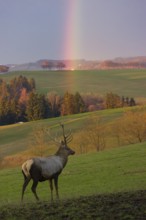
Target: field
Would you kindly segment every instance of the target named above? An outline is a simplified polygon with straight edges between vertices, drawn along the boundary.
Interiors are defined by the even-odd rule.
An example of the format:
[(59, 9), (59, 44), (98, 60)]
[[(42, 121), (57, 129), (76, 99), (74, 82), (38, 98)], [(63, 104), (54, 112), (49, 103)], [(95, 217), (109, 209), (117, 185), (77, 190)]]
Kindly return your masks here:
[[(55, 218), (53, 219), (84, 219), (80, 216), (84, 214), (87, 219), (109, 219), (108, 214), (115, 217), (110, 219), (116, 219), (116, 216), (121, 215), (120, 219), (139, 219), (135, 216), (146, 216), (145, 207), (146, 209), (146, 159), (145, 161), (146, 150), (145, 143), (143, 143), (119, 148), (94, 154), (93, 153), (75, 156), (70, 157), (69, 162), (60, 177), (59, 182), (59, 187), (61, 202), (58, 204), (49, 205), (50, 197), (48, 182), (40, 183), (38, 187), (38, 193), (40, 196), (42, 202), (37, 204), (32, 202), (35, 201), (30, 189), (31, 183), (28, 187), (24, 199), (24, 205), (20, 204), (21, 188), (23, 181), (23, 179), (20, 168), (10, 169), (5, 169), (0, 171), (0, 203), (1, 208), (0, 214), (2, 219), (50, 219), (48, 214)], [(26, 215), (24, 218), (24, 210), (26, 210)], [(78, 212), (77, 216), (75, 217), (75, 212)], [(75, 204), (80, 203), (80, 207)], [(131, 218), (125, 218), (129, 215)], [(61, 212), (64, 218), (59, 213)], [(35, 215), (40, 217), (35, 218)], [(93, 215), (93, 218), (88, 217)]]
[(49, 204), (46, 202), (42, 202), (34, 204), (35, 203), (29, 203), (21, 205), (9, 205), (1, 207), (0, 216), (0, 220), (18, 220), (16, 219), (26, 220), (83, 220), (85, 219), (92, 220), (146, 220), (146, 205), (145, 207), (146, 200), (146, 191), (137, 191), (135, 192), (129, 192), (113, 194), (103, 195), (105, 194), (99, 195), (90, 196), (82, 197), (77, 198), (79, 199), (74, 199), (58, 202), (60, 203)]
[[(73, 142), (75, 140), (77, 135), (75, 134), (79, 131), (84, 128), (84, 125), (86, 121), (92, 117), (101, 117), (106, 121), (108, 122), (113, 121), (117, 118), (121, 116), (126, 109), (120, 108), (118, 109), (112, 109), (85, 113), (67, 116), (61, 117), (42, 120), (20, 124), (17, 124), (5, 126), (0, 127), (0, 138), (1, 140), (0, 145), (0, 149), (1, 157), (9, 156), (10, 155), (20, 153), (24, 151), (29, 149), (29, 144), (31, 137), (33, 131), (35, 127), (47, 127), (52, 129), (56, 132), (60, 131), (59, 124), (60, 122), (64, 122), (66, 124), (65, 126), (67, 130), (72, 128), (72, 132), (74, 136)], [(73, 147), (73, 145), (71, 142), (71, 146)], [(127, 110), (129, 109), (128, 107)]]
[(112, 92), (122, 96), (122, 95), (137, 98), (142, 97), (146, 97), (145, 91), (146, 77), (146, 70), (140, 70), (100, 70), (92, 71), (94, 70), (88, 71), (48, 71), (25, 71), (5, 73), (0, 77), (9, 81), (16, 76), (23, 75), (29, 78), (34, 78), (36, 82), (36, 86), (38, 91), (42, 93), (47, 93), (55, 90), (59, 94), (63, 94), (67, 91), (73, 92), (87, 93), (91, 92), (92, 93), (96, 93), (100, 95), (104, 95), (108, 92)]
[[(0, 170), (0, 219), (10, 220), (21, 219), (34, 219), (43, 220), (51, 219), (55, 220), (60, 219), (64, 220), (71, 219), (77, 219), (126, 220), (146, 220), (146, 142), (120, 147), (116, 146), (112, 149), (108, 149), (98, 152), (92, 152), (84, 154), (77, 154), (70, 157), (67, 165), (59, 179), (59, 189), (61, 201), (50, 204), (50, 194), (49, 185), (47, 181), (38, 185), (38, 194), (42, 202), (36, 203), (29, 184), (24, 197), (24, 203), (20, 204), (21, 190), (23, 179), (20, 166), (14, 168), (5, 166), (5, 168)], [(108, 92), (113, 92), (117, 94), (141, 99), (146, 98), (145, 88), (146, 80), (146, 70), (106, 70), (102, 71), (49, 71), (13, 72), (1, 75), (0, 77), (9, 81), (16, 76), (23, 75), (29, 78), (34, 78), (36, 82), (37, 92), (46, 93), (56, 90), (61, 96), (65, 91), (85, 93), (91, 92), (104, 95)], [(0, 127), (0, 159), (14, 155), (14, 161), (17, 154), (19, 156), (24, 154), (29, 150), (32, 131), (37, 127), (47, 127), (52, 129), (55, 135), (59, 128), (59, 122), (64, 122), (66, 130), (71, 128), (75, 139), (70, 145), (74, 150), (79, 146), (81, 140), (76, 139), (80, 130), (84, 129), (85, 122), (92, 117), (102, 117), (104, 122), (111, 123), (130, 108), (120, 108), (118, 109), (104, 110), (100, 111), (67, 116), (31, 122), (23, 123)], [(54, 153), (55, 149), (48, 146), (48, 153)], [(111, 139), (111, 145), (113, 144)]]

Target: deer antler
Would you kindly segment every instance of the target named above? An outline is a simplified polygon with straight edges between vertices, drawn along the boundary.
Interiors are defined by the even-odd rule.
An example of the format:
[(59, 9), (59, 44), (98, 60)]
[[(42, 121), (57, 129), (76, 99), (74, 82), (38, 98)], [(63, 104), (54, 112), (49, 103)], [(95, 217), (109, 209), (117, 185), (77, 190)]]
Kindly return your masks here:
[(71, 131), (71, 129), (65, 136), (64, 124), (60, 123), (61, 128), (62, 126), (63, 133), (64, 143), (66, 144), (72, 141), (73, 137)]

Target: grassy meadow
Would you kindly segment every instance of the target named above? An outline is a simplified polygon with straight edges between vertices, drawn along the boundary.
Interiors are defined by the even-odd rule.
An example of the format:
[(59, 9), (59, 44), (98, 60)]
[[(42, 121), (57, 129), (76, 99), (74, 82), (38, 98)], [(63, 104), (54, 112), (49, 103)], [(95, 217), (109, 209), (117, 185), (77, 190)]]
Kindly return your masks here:
[[(122, 192), (127, 191), (132, 191), (137, 190), (146, 189), (146, 159), (145, 161), (146, 150), (145, 143), (142, 143), (119, 148), (111, 150), (107, 150), (102, 152), (96, 153), (89, 153), (87, 154), (70, 156), (68, 163), (62, 174), (59, 179), (60, 197), (63, 199), (95, 194)], [(21, 189), (23, 181), (23, 176), (21, 172), (21, 167), (16, 168), (12, 168), (0, 170), (0, 177), (1, 175), (0, 184), (0, 202), (19, 202), (21, 194)], [(38, 195), (40, 195), (41, 200), (50, 200), (50, 194), (48, 181), (38, 184)], [(27, 202), (35, 200), (30, 188), (31, 183), (25, 193), (24, 201)]]
[(47, 93), (53, 91), (55, 91), (62, 95), (67, 91), (71, 92), (90, 93), (96, 93), (100, 95), (104, 95), (108, 92), (112, 92), (122, 96), (122, 95), (137, 98), (142, 97), (146, 97), (145, 91), (146, 77), (146, 70), (140, 69), (136, 70), (89, 70), (63, 71), (23, 71), (13, 72), (2, 74), (0, 78), (2, 78), (9, 81), (13, 78), (17, 76), (21, 75), (25, 76), (29, 78), (34, 78), (36, 82), (36, 87), (38, 92), (43, 93)]
[[(6, 169), (0, 171), (0, 201), (1, 207), (0, 215), (1, 219), (109, 219), (107, 213), (111, 214), (111, 219), (116, 219), (116, 217), (121, 216), (119, 219), (137, 219), (138, 216), (146, 217), (145, 207), (146, 203), (146, 159), (145, 161), (146, 150), (145, 143), (142, 143), (105, 151), (98, 153), (92, 153), (81, 155), (71, 156), (67, 165), (59, 179), (59, 189), (61, 200), (59, 204), (50, 204), (50, 192), (49, 185), (47, 181), (39, 184), (37, 191), (41, 199), (41, 203), (35, 203), (35, 199), (31, 191), (31, 182), (25, 193), (23, 206), (20, 202), (21, 190), (23, 179), (20, 168)], [(131, 218), (125, 218), (128, 214)], [(79, 206), (76, 205), (77, 202)]]
[[(56, 136), (56, 133), (61, 130), (60, 129), (59, 123), (64, 121), (65, 125), (65, 129), (67, 130), (72, 129), (73, 137), (74, 137), (73, 142), (71, 145), (74, 149), (74, 140), (76, 140), (77, 135), (80, 130), (84, 129), (87, 120), (89, 120), (94, 117), (96, 118), (98, 117), (102, 117), (105, 122), (108, 123), (113, 122), (115, 119), (120, 117), (126, 109), (120, 108), (118, 109), (112, 109), (93, 112), (83, 113), (79, 114), (60, 117), (41, 120), (19, 124), (10, 125), (6, 126), (1, 126), (0, 129), (0, 138), (1, 140), (0, 145), (0, 149), (1, 157), (5, 157), (10, 155), (14, 155), (22, 152), (26, 150), (29, 150), (33, 131), (35, 128), (44, 127), (52, 129)], [(48, 141), (48, 150), (49, 148), (49, 139)], [(126, 108), (128, 109), (126, 110), (130, 109), (132, 108)], [(75, 143), (76, 144), (77, 140)]]
[[(11, 167), (7, 163), (0, 171), (0, 219), (10, 220), (21, 219), (36, 219), (40, 220), (49, 219), (60, 219), (64, 220), (69, 219), (90, 219), (113, 220), (123, 220), (125, 219), (146, 220), (146, 142), (119, 147), (113, 139), (108, 139), (108, 147), (103, 151), (98, 152), (94, 151), (82, 154), (78, 152), (81, 140), (79, 135), (82, 130), (84, 130), (88, 120), (95, 118), (102, 117), (103, 121), (107, 126), (123, 115), (123, 113), (131, 108), (126, 108), (112, 109), (67, 116), (11, 125), (0, 127), (0, 159), (7, 158), (6, 163), (8, 162), (9, 158), (14, 158), (14, 166), (16, 161), (20, 156), (19, 166)], [(13, 72), (4, 74), (0, 77), (8, 81), (17, 76), (21, 75), (35, 79), (37, 91), (41, 93), (47, 93), (52, 91), (56, 91), (63, 96), (65, 91), (85, 93), (96, 93), (103, 96), (108, 92), (112, 92), (117, 94), (136, 98), (137, 99), (146, 99), (145, 87), (146, 81), (146, 70), (101, 70), (99, 71), (27, 71)], [(59, 122), (64, 122), (66, 130), (71, 129), (74, 137), (70, 145), (78, 153), (69, 158), (68, 163), (59, 178), (59, 189), (61, 201), (50, 204), (50, 191), (48, 182), (39, 183), (37, 190), (42, 202), (36, 203), (31, 190), (31, 181), (24, 195), (24, 204), (20, 204), (21, 190), (23, 179), (20, 163), (26, 157), (28, 157), (31, 149), (30, 145), (33, 129), (41, 127), (49, 127), (55, 135), (59, 129)], [(48, 143), (46, 155), (54, 153), (55, 149), (47, 139)]]

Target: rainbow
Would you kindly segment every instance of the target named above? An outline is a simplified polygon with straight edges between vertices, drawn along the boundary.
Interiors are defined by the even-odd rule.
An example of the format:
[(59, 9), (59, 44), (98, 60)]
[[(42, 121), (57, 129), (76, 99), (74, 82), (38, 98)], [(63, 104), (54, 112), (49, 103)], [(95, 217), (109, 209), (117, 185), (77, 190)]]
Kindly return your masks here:
[[(67, 0), (65, 5), (66, 9), (65, 19), (64, 28), (63, 45), (62, 52), (62, 56), (64, 59), (69, 61), (68, 64), (68, 69), (73, 70), (74, 70), (75, 63), (73, 62), (77, 59), (80, 59), (81, 43), (80, 45), (81, 33), (81, 7), (81, 1), (79, 0)], [(75, 73), (68, 71), (70, 72), (67, 72), (64, 82), (64, 87), (66, 87), (68, 92), (74, 93), (77, 92), (78, 84), (79, 83), (76, 79), (76, 73), (74, 72)]]
[[(63, 55), (65, 59), (67, 59), (74, 60), (79, 58), (80, 50), (80, 40), (79, 42), (80, 36), (80, 24), (79, 26), (80, 20), (80, 5), (79, 0), (68, 0), (67, 5), (66, 21), (65, 25), (64, 48), (64, 55)], [(69, 64), (72, 66), (73, 66), (73, 63)]]

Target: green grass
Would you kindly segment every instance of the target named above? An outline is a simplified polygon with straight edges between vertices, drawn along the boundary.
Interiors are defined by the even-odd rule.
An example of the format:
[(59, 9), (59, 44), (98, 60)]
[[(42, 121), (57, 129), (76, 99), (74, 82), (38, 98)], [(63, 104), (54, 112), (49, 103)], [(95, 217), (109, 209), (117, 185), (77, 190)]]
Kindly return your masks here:
[(77, 91), (81, 93), (87, 93), (91, 92), (100, 94), (104, 95), (108, 92), (112, 92), (117, 94), (136, 98), (137, 97), (146, 97), (145, 93), (146, 75), (146, 70), (93, 70), (81, 71), (76, 71), (21, 71), (2, 74), (0, 77), (9, 81), (16, 76), (23, 75), (29, 78), (34, 78), (36, 82), (37, 90), (42, 93), (47, 93), (51, 91), (56, 91), (61, 95), (68, 91), (73, 92), (73, 93)]
[(146, 158), (146, 150), (145, 143), (132, 145), (98, 153), (93, 153), (77, 156), (75, 155), (69, 158), (69, 162), (61, 175), (59, 179), (59, 190), (61, 199), (59, 203), (50, 204), (50, 191), (48, 182), (39, 183), (37, 190), (39, 197), (40, 195), (41, 202), (37, 204), (31, 190), (31, 182), (27, 189), (24, 198), (24, 204), (20, 204), (21, 190), (23, 182), (23, 177), (21, 173), (21, 168), (9, 169), (0, 170), (0, 219), (4, 220), (29, 219), (41, 219), (45, 220), (49, 219), (77, 219), (95, 219), (108, 220), (121, 219), (119, 220), (130, 219), (146, 219)]
[[(49, 182), (40, 183), (38, 187), (38, 194), (43, 202), (36, 204), (34, 197), (31, 192), (31, 183), (27, 188), (24, 199), (24, 205), (20, 205), (21, 188), (23, 183), (23, 178), (20, 167), (0, 170), (0, 219), (6, 219), (10, 220), (19, 219), (100, 219), (113, 219), (146, 219), (146, 214), (145, 210), (146, 198), (146, 143), (142, 143), (100, 152), (81, 155), (77, 155), (70, 157), (67, 166), (64, 170), (59, 179), (59, 189), (61, 200), (59, 204), (48, 205), (50, 198)], [(110, 91), (114, 92), (120, 95), (139, 97), (146, 97), (145, 93), (146, 75), (146, 70), (107, 70), (105, 71), (56, 71), (52, 72), (47, 71), (15, 72), (0, 76), (8, 81), (16, 76), (23, 75), (35, 78), (38, 91), (44, 93), (49, 91), (56, 90), (59, 94), (63, 94), (67, 90), (73, 92), (95, 92), (102, 95)], [(112, 110), (107, 110), (90, 113), (81, 114), (26, 123), (0, 127), (0, 156), (6, 156), (21, 152), (28, 148), (30, 135), (34, 127), (39, 126), (50, 126), (57, 130), (58, 123), (63, 120), (66, 124), (66, 128), (72, 128), (74, 134), (83, 127), (85, 121), (92, 115), (103, 116), (105, 121), (111, 122), (122, 115), (125, 109), (114, 109)]]
[(72, 129), (73, 133), (73, 134), (79, 130), (83, 129), (83, 128), (85, 121), (92, 116), (102, 116), (105, 121), (112, 121), (121, 116), (125, 110), (126, 109), (112, 109), (108, 110), (105, 110), (94, 112), (85, 113), (73, 115), (71, 115), (63, 117), (54, 118), (32, 122), (29, 122), (21, 124), (17, 124), (6, 126), (1, 126), (0, 129), (0, 141), (1, 139), (0, 146), (0, 152), (2, 157), (3, 157), (21, 152), (28, 149), (29, 147), (29, 143), (31, 135), (32, 132), (35, 127), (41, 127), (39, 126), (46, 127), (53, 127), (57, 132), (60, 128), (59, 127), (59, 122), (63, 122), (62, 121), (66, 123), (66, 129)]
[[(60, 177), (59, 180), (60, 197), (63, 199), (70, 198), (76, 198), (80, 196), (86, 196), (94, 194), (100, 194), (130, 191), (141, 190), (146, 189), (146, 150), (145, 143), (118, 148), (113, 150), (96, 153), (92, 153), (83, 155), (77, 155), (70, 157), (67, 165)], [(0, 171), (0, 203), (8, 203), (19, 202), (21, 194), (21, 189), (23, 181), (23, 177), (21, 173), (21, 167), (13, 169), (5, 169)], [(50, 194), (48, 181), (38, 184), (38, 195), (40, 195), (41, 200), (47, 201), (50, 200)], [(30, 188), (31, 184), (27, 188), (24, 199), (27, 202), (35, 200)]]
[(71, 199), (59, 202), (59, 203), (48, 204), (48, 202), (34, 203), (29, 203), (21, 205), (20, 204), (8, 205), (1, 207), (0, 214), (0, 220), (15, 220), (17, 219), (26, 220), (82, 220), (88, 219), (89, 220), (95, 220), (93, 219), (100, 220), (146, 220), (146, 211), (145, 207), (146, 201), (146, 191), (140, 190), (142, 191), (129, 192), (113, 194), (103, 195), (86, 196), (75, 199)]

